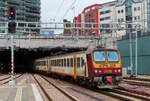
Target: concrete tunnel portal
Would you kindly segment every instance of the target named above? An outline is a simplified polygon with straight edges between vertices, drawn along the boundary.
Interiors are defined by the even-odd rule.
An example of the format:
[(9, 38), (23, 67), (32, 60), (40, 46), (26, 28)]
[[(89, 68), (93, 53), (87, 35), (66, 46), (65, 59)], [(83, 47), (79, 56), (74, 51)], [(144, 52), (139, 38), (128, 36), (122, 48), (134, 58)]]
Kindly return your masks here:
[[(38, 49), (15, 49), (14, 52), (14, 70), (17, 74), (18, 73), (34, 72), (33, 68), (33, 64), (35, 59), (42, 58), (48, 56), (56, 55), (59, 54), (63, 54), (71, 52), (82, 51), (80, 50), (85, 50), (87, 49), (75, 48), (68, 48), (70, 49), (64, 48), (66, 49), (58, 47), (57, 48), (49, 49), (40, 48)], [(3, 73), (9, 73), (11, 70), (11, 50), (9, 49), (2, 49), (4, 50), (0, 50), (0, 72)]]

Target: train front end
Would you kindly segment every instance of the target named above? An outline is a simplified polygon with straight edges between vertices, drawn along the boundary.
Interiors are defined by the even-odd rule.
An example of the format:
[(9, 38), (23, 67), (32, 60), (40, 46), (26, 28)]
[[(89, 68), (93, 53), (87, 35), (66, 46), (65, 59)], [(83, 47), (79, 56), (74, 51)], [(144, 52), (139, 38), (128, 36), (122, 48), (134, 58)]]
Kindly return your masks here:
[(122, 80), (122, 69), (121, 58), (120, 54), (118, 50), (110, 49), (106, 49), (108, 50), (95, 50), (91, 52), (91, 58), (92, 62), (90, 67), (92, 67), (91, 69), (92, 73), (91, 73), (93, 80), (99, 88), (112, 88), (117, 87), (118, 83)]

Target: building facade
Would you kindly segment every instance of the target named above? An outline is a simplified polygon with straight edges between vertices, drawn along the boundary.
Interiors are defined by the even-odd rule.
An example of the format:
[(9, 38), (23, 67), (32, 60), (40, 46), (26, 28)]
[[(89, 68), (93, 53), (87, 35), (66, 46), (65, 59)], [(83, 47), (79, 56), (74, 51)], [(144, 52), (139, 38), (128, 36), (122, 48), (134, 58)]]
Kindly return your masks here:
[[(127, 35), (128, 37), (130, 33), (135, 33), (135, 30), (124, 30), (106, 29), (108, 28), (112, 28), (111, 24), (116, 23), (120, 26), (120, 28), (128, 29), (133, 28), (131, 29), (135, 29), (135, 27), (138, 23), (142, 28), (144, 28), (150, 31), (150, 0), (118, 0), (110, 2), (109, 2), (102, 4), (96, 4), (85, 8), (81, 14), (85, 15), (83, 16), (85, 17), (80, 20), (84, 19), (84, 23), (88, 23), (89, 22), (93, 23), (97, 23), (99, 24), (93, 27), (100, 28), (100, 30), (94, 30), (88, 29), (90, 30), (85, 30), (83, 34), (86, 35), (91, 35), (108, 34), (112, 34), (112, 36), (122, 36)], [(91, 26), (87, 25), (82, 25), (80, 26), (91, 28)]]
[[(149, 25), (148, 22), (150, 20), (146, 19), (148, 18), (148, 12), (147, 14), (148, 10), (147, 5), (148, 5), (147, 0), (118, 0), (117, 4), (116, 5), (116, 10), (117, 20), (120, 24), (125, 23), (126, 25), (121, 26), (128, 29), (131, 29), (129, 28), (135, 29), (135, 28), (137, 24), (141, 25), (141, 27), (146, 28), (150, 28), (150, 27), (147, 26)], [(131, 33), (135, 33), (135, 30), (126, 30), (122, 31), (117, 31), (118, 35), (120, 32), (121, 37), (123, 35), (129, 36)]]
[[(15, 18), (16, 22), (40, 22), (40, 17), (41, 19), (40, 12), (40, 8), (41, 10), (40, 6), (41, 4), (40, 0), (0, 0), (0, 27), (5, 27), (3, 26), (7, 27), (4, 23), (8, 22), (8, 11), (10, 7), (14, 7), (16, 11), (16, 16)], [(23, 34), (27, 33), (28, 30), (26, 29), (17, 29), (16, 34)], [(1, 31), (0, 29), (0, 33), (3, 34), (7, 34), (7, 29), (4, 30), (3, 28)], [(36, 32), (38, 33), (39, 31), (37, 28), (36, 31), (34, 31), (32, 28), (30, 32)]]
[[(90, 24), (85, 24), (85, 27), (91, 28), (89, 27), (98, 28), (99, 28), (99, 24), (97, 23), (100, 23), (99, 17), (99, 13), (100, 7), (103, 5), (99, 4), (94, 4), (96, 5), (92, 5), (85, 8), (83, 12), (84, 16), (84, 23), (88, 23)], [(85, 35), (98, 35), (99, 34), (99, 30), (97, 29), (87, 29), (84, 31)], [(93, 25), (94, 24), (91, 25), (90, 23), (96, 23)]]
[(110, 28), (112, 23), (116, 22), (117, 17), (116, 19), (116, 13), (115, 9), (116, 5), (116, 1), (112, 1), (114, 2), (110, 2), (102, 4), (101, 8), (100, 6), (99, 15), (99, 19), (100, 23), (99, 23), (101, 28), (100, 31), (99, 35), (100, 34), (111, 34), (115, 33), (115, 31), (110, 29), (106, 29), (109, 28)]
[(81, 25), (82, 21), (82, 18), (83, 14), (80, 14), (76, 17), (74, 17), (74, 22), (73, 20), (74, 24), (73, 26), (77, 29), (74, 30), (74, 34), (75, 34), (79, 33), (77, 34), (82, 35), (82, 30), (81, 32), (82, 28), (82, 23)]

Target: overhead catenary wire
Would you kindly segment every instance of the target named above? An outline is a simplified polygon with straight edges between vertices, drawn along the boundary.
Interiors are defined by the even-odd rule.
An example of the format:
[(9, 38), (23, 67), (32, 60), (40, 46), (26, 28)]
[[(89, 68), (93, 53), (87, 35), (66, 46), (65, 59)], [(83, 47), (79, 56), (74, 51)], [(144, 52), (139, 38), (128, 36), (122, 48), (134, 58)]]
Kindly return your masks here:
[(62, 19), (63, 20), (66, 15), (68, 14), (69, 10), (71, 10), (74, 5), (75, 5), (76, 1), (77, 0), (74, 0), (74, 1), (69, 7), (66, 11), (62, 18), (60, 19), (60, 23)]
[(60, 12), (60, 8), (61, 9), (63, 5), (65, 0), (61, 0), (63, 1), (61, 2), (59, 7), (58, 7), (55, 15), (55, 19), (57, 17), (59, 12)]

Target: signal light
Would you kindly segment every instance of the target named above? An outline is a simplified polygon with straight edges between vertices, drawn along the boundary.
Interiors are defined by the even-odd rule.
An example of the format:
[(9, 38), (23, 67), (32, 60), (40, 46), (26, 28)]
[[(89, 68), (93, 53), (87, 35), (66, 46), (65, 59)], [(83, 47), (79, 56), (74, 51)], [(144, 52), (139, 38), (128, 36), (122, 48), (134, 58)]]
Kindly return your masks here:
[(14, 15), (14, 12), (10, 12), (10, 15)]
[(10, 34), (16, 33), (16, 22), (9, 22), (8, 25), (8, 33), (12, 33)]
[(15, 20), (15, 8), (14, 7), (10, 7), (9, 10), (8, 20)]

